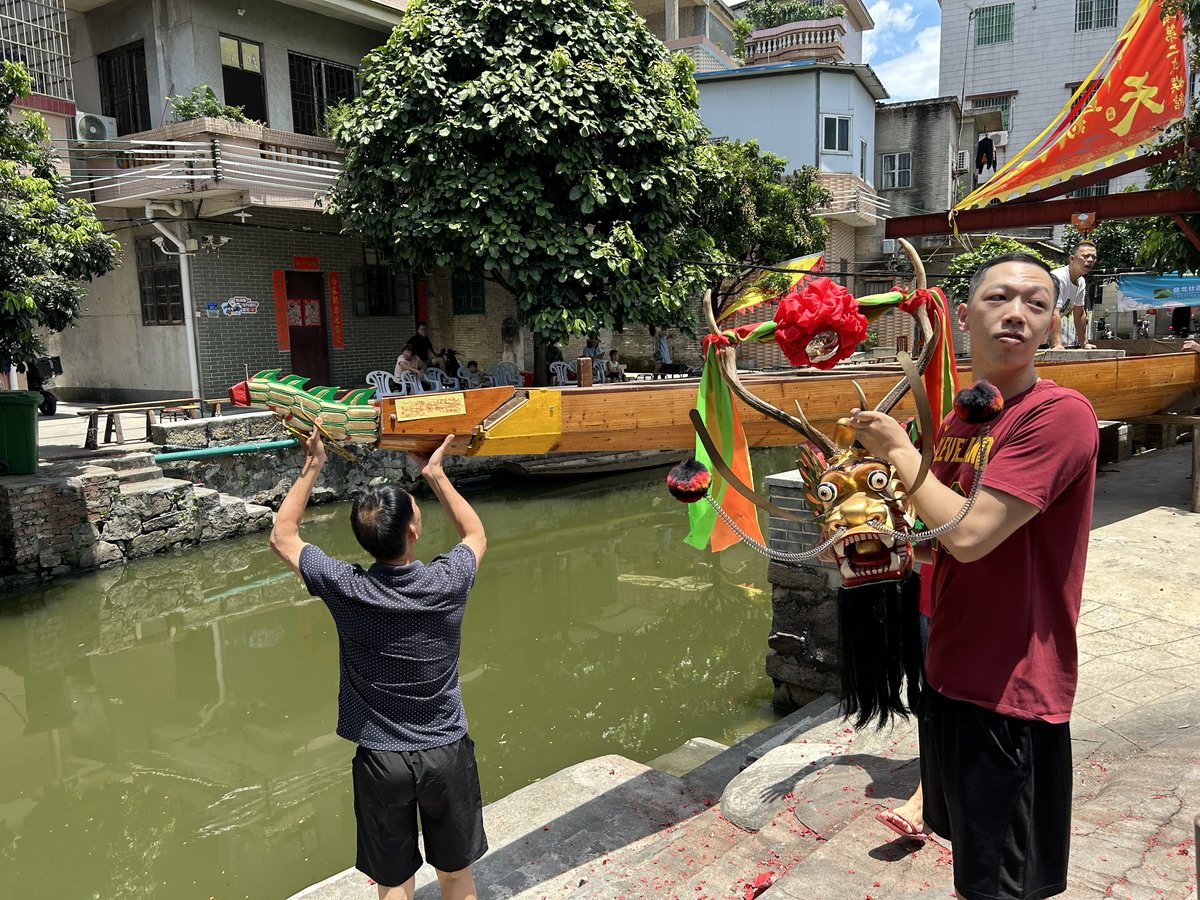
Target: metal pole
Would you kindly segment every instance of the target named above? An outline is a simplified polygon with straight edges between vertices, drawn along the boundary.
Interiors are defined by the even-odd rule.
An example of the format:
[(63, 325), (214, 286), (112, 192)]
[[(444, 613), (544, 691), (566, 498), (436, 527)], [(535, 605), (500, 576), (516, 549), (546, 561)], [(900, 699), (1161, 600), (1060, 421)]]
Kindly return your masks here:
[(1200, 512), (1200, 426), (1194, 425), (1192, 429), (1192, 474), (1191, 497), (1191, 512), (1196, 513)]

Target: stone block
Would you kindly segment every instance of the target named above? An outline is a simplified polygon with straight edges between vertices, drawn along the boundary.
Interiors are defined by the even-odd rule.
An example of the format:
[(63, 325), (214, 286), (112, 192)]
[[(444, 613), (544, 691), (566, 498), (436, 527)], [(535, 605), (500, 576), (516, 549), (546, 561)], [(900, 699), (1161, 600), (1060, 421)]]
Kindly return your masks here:
[(1127, 423), (1112, 421), (1099, 421), (1099, 463), (1104, 464), (1114, 464), (1129, 459), (1133, 454), (1133, 437), (1131, 429)]
[(781, 654), (772, 650), (766, 655), (765, 666), (766, 674), (774, 680), (814, 691), (827, 691), (840, 692), (841, 682), (838, 672), (829, 667), (803, 663), (794, 656)]
[(103, 523), (100, 532), (103, 539), (110, 542), (131, 540), (142, 533), (142, 517), (140, 513), (131, 509), (124, 507), (113, 511)]
[(161, 446), (168, 446), (183, 449), (193, 449), (207, 447), (209, 442), (206, 422), (202, 420), (188, 420), (181, 422), (168, 422), (151, 425), (151, 438), (152, 442)]
[(210, 444), (231, 444), (244, 443), (248, 437), (247, 423), (243, 417), (225, 417), (209, 420), (208, 431)]
[(166, 532), (159, 531), (146, 534), (140, 534), (133, 538), (129, 543), (127, 554), (128, 559), (137, 559), (152, 555), (165, 549), (168, 545)]

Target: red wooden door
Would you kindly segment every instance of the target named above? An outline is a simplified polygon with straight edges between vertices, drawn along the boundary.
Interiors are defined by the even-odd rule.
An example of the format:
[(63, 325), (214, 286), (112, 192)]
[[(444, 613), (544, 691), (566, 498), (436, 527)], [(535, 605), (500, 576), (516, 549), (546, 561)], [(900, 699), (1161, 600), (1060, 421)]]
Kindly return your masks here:
[(310, 378), (310, 385), (328, 385), (330, 381), (329, 355), (324, 306), (324, 288), (322, 274), (315, 272), (289, 272), (285, 274), (288, 311), (288, 322), (292, 367), (292, 372)]

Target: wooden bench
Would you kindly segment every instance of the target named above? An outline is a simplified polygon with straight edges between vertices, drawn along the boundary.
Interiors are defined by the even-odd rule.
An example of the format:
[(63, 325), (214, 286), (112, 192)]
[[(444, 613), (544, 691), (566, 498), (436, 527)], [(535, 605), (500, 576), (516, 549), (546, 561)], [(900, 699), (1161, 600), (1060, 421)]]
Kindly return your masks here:
[(200, 410), (202, 401), (198, 398), (179, 398), (173, 399), (104, 406), (89, 410), (78, 411), (76, 415), (88, 417), (88, 422), (84, 448), (92, 450), (98, 449), (99, 417), (106, 416), (104, 443), (114, 443), (123, 444), (123, 431), (120, 416), (126, 413), (144, 413), (146, 418), (146, 442), (151, 440), (151, 430), (156, 413), (161, 417), (165, 413), (184, 414), (194, 419)]

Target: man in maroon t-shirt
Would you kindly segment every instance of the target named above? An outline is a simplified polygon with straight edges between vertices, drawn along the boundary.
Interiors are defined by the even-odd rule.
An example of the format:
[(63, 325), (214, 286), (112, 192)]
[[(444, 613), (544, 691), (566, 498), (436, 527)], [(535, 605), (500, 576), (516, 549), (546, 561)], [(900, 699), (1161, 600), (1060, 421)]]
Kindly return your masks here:
[[(994, 383), (1005, 400), (1002, 413), (986, 429), (948, 417), (940, 433), (930, 477), (911, 497), (925, 525), (936, 528), (956, 516), (972, 486), (981, 449), (987, 449), (986, 473), (974, 507), (933, 553), (932, 619), (926, 663), (927, 682), (920, 718), (921, 758), (925, 827), (953, 841), (955, 890), (963, 898), (1044, 898), (1065, 891), (1070, 836), (1071, 770), (1069, 719), (1077, 681), (1076, 625), (1081, 600), (1098, 444), (1096, 417), (1086, 398), (1038, 377), (1033, 358), (1049, 329), (1058, 289), (1047, 265), (1027, 254), (1009, 254), (986, 262), (972, 278), (968, 302), (958, 307), (958, 326), (971, 335), (973, 378)], [(912, 482), (921, 458), (896, 420), (875, 411), (854, 411), (857, 439), (872, 453), (891, 461), (902, 481)]]

